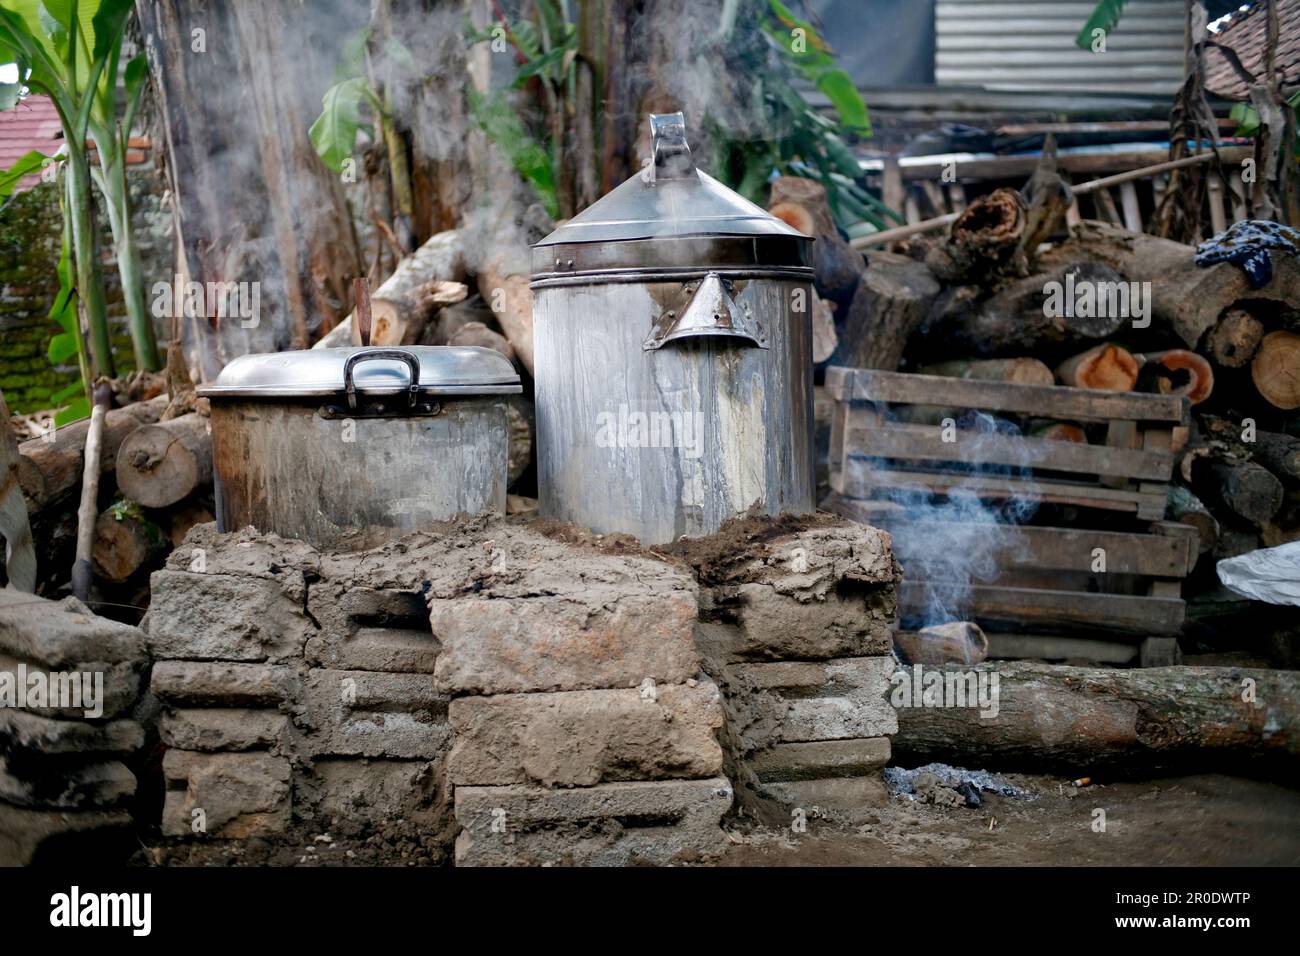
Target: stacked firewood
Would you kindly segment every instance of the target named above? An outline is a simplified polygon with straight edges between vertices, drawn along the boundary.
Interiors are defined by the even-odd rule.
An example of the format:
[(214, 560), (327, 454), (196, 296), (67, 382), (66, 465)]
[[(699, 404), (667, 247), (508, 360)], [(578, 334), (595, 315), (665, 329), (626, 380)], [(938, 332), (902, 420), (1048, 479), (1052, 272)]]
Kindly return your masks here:
[[(1174, 432), (1180, 463), (1166, 516), (1196, 526), (1202, 553), (1216, 559), (1300, 538), (1300, 342), (1300, 262), (1283, 250), (1271, 251), (1272, 277), (1257, 289), (1244, 269), (1230, 261), (1198, 267), (1195, 247), (1088, 220), (1066, 231), (1062, 220), (1071, 200), (1068, 188), (1050, 168), (1039, 170), (1023, 190), (999, 189), (971, 203), (942, 235), (912, 239), (889, 250), (856, 254), (833, 228), (819, 184), (777, 179), (770, 211), (817, 239), (814, 265), (816, 294), (835, 309), (828, 328), (818, 331), (814, 312), (814, 339), (835, 342), (833, 354), (817, 356), (825, 364), (1031, 384), (1184, 395), (1192, 408), (1189, 425)], [(1037, 435), (1072, 442), (1102, 441), (1082, 423), (1056, 423)], [(1234, 235), (1224, 249), (1251, 241)]]

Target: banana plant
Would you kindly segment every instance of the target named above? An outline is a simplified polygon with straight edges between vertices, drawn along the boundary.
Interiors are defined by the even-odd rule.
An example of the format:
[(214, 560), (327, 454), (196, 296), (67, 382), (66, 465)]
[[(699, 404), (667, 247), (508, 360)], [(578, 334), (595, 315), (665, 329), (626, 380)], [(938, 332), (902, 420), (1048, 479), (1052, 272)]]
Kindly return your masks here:
[(83, 380), (87, 400), (93, 377), (115, 375), (103, 281), (98, 258), (86, 140), (99, 82), (119, 47), (132, 6), (131, 0), (0, 0), (0, 60), (17, 62), (19, 82), (32, 91), (48, 95), (56, 110), (65, 134), (67, 205), (64, 222), (69, 223), (71, 258), (75, 274), (75, 292), (89, 331), (87, 375)]

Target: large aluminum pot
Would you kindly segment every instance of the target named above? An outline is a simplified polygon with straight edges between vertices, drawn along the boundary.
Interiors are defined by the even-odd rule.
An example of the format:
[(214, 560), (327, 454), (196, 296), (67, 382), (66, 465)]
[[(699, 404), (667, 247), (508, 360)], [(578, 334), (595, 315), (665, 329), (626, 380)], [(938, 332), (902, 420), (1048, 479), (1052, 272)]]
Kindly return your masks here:
[(543, 515), (605, 532), (629, 532), (648, 544), (710, 533), (731, 517), (747, 513), (809, 512), (814, 508), (811, 240), (695, 168), (686, 141), (682, 114), (652, 116), (654, 163), (538, 243), (533, 250), (535, 365), (540, 509)]
[(507, 428), (504, 396), (522, 391), (512, 363), (494, 350), (472, 347), (378, 347), (295, 351), (241, 356), (227, 365), (214, 384), (198, 390), (210, 399), (218, 525), (222, 531), (251, 526), (327, 548), (362, 549), (461, 515), (504, 512), (507, 481)]

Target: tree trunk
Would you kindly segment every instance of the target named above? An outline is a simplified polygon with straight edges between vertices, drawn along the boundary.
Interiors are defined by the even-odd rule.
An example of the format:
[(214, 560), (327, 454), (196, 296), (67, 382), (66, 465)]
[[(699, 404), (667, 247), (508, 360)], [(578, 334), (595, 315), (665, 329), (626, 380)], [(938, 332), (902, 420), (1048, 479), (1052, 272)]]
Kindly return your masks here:
[(1193, 484), (1210, 502), (1219, 502), (1238, 518), (1257, 526), (1273, 517), (1282, 505), (1283, 490), (1280, 482), (1270, 471), (1252, 462), (1234, 462), (1217, 460), (1212, 458), (1200, 458), (1193, 465)]
[(125, 497), (145, 507), (160, 508), (175, 504), (212, 480), (212, 448), (209, 419), (197, 413), (190, 414), (137, 429), (122, 442), (117, 458), (117, 480), (119, 489)]
[(1148, 769), (1154, 763), (1185, 758), (1204, 763), (1247, 759), (1267, 752), (1292, 761), (1300, 751), (1300, 672), (1219, 667), (1183, 667), (1124, 669), (1071, 667), (1027, 662), (1001, 661), (936, 669), (940, 673), (1000, 675), (997, 716), (982, 716), (980, 707), (914, 706), (898, 708), (899, 732), (891, 739), (895, 757), (908, 765), (937, 760), (987, 768), (1060, 768), (1076, 774), (1082, 769), (1128, 764)]
[(1055, 381), (1052, 370), (1042, 362), (1034, 358), (1023, 357), (1017, 358), (979, 360), (959, 359), (933, 365), (919, 366), (917, 373), (982, 381), (993, 381), (1035, 385), (1054, 385)]
[(30, 593), (35, 590), (37, 566), (27, 507), (18, 478), (19, 450), (9, 418), (9, 412), (4, 396), (0, 392), (0, 536), (4, 541), (4, 569), (6, 582), (16, 589)]
[(940, 291), (939, 283), (924, 265), (904, 256), (886, 252), (872, 253), (847, 313), (834, 362), (848, 367), (896, 370), (911, 336), (927, 317)]
[(1265, 325), (1246, 309), (1234, 308), (1226, 311), (1221, 321), (1211, 329), (1206, 340), (1206, 351), (1217, 364), (1225, 368), (1241, 368), (1249, 364), (1256, 352), (1265, 333)]
[(851, 301), (865, 267), (865, 262), (861, 253), (854, 250), (841, 235), (833, 220), (824, 186), (815, 180), (783, 175), (772, 182), (769, 211), (793, 227), (816, 240), (812, 248), (815, 286), (819, 295), (846, 307)]
[(1198, 535), (1198, 553), (1203, 554), (1211, 551), (1216, 547), (1220, 532), (1220, 523), (1205, 505), (1188, 489), (1180, 485), (1170, 484), (1166, 515), (1169, 519), (1189, 526), (1195, 529)]
[[(214, 4), (201, 0), (137, 0), (136, 8), (146, 44), (165, 139), (178, 247), (178, 274), (199, 282), (260, 282), (260, 316), (217, 318), (210, 302), (207, 317), (186, 317), (187, 344), (204, 381), (211, 380), (227, 361), (243, 353), (308, 347), (319, 333), (332, 327), (348, 310), (349, 282), (362, 271), (341, 181), (317, 157), (305, 132), (320, 110), (347, 28), (365, 26), (364, 4), (351, 25), (293, 0), (265, 0), (259, 3)], [(293, 53), (285, 55), (285, 37), (293, 37)]]
[(113, 507), (106, 510), (99, 515), (94, 524), (93, 561), (96, 574), (108, 582), (116, 584), (124, 583), (142, 568), (150, 566), (170, 550), (170, 540), (157, 525), (134, 508)]
[(1280, 433), (1260, 431), (1256, 433), (1253, 449), (1254, 458), (1285, 482), (1294, 485), (1300, 484), (1300, 438)]
[(1214, 387), (1214, 377), (1211, 365), (1205, 358), (1189, 350), (1175, 349), (1162, 352), (1142, 354), (1134, 356), (1139, 363), (1138, 386), (1140, 390), (1188, 397), (1190, 405), (1200, 404), (1212, 394)]
[[(42, 437), (23, 442), (19, 447), (20, 460), (18, 466), (19, 481), (33, 513), (40, 511), (78, 486), (81, 478), (89, 419), (84, 420), (56, 429), (52, 441)], [(105, 417), (100, 460), (101, 470), (114, 468), (119, 449), (128, 434), (142, 426), (157, 422), (167, 405), (166, 396), (158, 396), (152, 400), (109, 411)]]
[(937, 277), (945, 283), (956, 284), (972, 281), (984, 284), (1003, 276), (1024, 276), (1027, 270), (1023, 244), (1027, 223), (1025, 201), (1016, 190), (1004, 187), (973, 201), (952, 224), (946, 239), (930, 247), (926, 256), (926, 263)]

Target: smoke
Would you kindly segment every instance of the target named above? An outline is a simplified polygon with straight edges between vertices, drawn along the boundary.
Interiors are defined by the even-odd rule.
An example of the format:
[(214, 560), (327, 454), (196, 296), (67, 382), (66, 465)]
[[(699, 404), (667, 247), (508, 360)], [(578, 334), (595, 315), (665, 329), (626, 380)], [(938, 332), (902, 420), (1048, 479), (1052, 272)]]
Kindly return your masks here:
[[(980, 412), (971, 412), (946, 420), (938, 427), (950, 429), (955, 456), (977, 465), (942, 473), (952, 483), (942, 498), (920, 482), (889, 488), (887, 500), (900, 509), (899, 517), (907, 524), (894, 535), (895, 548), (904, 567), (905, 580), (926, 582), (925, 601), (912, 624), (925, 626), (972, 618), (973, 586), (993, 581), (1012, 558), (1023, 557), (1024, 548), (1014, 526), (1028, 522), (1036, 513), (1038, 490), (1029, 470), (1029, 458), (1021, 431), (1015, 423)], [(981, 496), (975, 484), (990, 477), (1015, 481), (1019, 493), (998, 501)], [(1010, 464), (988, 464), (992, 459)]]

